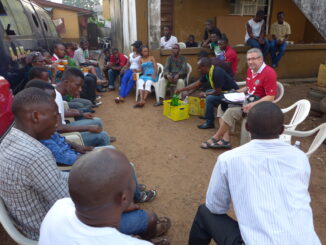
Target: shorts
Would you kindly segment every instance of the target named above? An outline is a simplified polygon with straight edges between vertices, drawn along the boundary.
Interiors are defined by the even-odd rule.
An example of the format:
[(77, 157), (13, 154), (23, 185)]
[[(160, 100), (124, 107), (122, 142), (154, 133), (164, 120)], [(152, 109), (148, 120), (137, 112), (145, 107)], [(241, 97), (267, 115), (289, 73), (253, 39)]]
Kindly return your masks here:
[(217, 112), (217, 117), (219, 117), (231, 128), (233, 128), (235, 125), (235, 121), (238, 121), (242, 119), (242, 108), (241, 106), (237, 107), (232, 107), (228, 108), (225, 112), (223, 111), (221, 105), (219, 105)]
[(148, 215), (146, 211), (142, 210), (135, 210), (135, 211), (124, 213), (122, 214), (120, 222), (120, 226), (119, 231), (124, 234), (129, 235), (134, 235), (143, 233), (147, 231), (148, 225)]

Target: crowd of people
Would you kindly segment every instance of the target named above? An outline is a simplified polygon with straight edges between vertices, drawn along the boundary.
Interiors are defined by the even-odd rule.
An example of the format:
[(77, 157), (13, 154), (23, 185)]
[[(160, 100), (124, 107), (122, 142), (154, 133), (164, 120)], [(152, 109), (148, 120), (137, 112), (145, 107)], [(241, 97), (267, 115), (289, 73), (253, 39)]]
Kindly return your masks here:
[[(273, 67), (277, 65), (285, 49), (290, 27), (284, 20), (284, 13), (278, 13), (278, 22), (272, 25), (273, 41), (265, 40), (263, 16), (259, 10), (255, 17), (247, 22), (246, 43), (251, 46), (246, 55), (248, 67), (245, 86), (240, 88), (234, 80), (238, 61), (236, 52), (228, 45), (228, 39), (211, 21), (207, 21), (202, 46), (212, 50), (214, 57), (209, 57), (208, 52), (200, 52), (198, 59), (198, 67), (201, 77), (189, 85), (186, 81), (188, 70), (186, 57), (180, 55), (180, 46), (168, 27), (164, 27), (164, 36), (160, 39), (161, 48), (172, 48), (171, 55), (167, 58), (160, 80), (156, 59), (149, 54), (149, 48), (140, 41), (135, 41), (132, 45), (133, 51), (127, 57), (116, 49), (104, 50), (104, 65), (90, 56), (87, 41), (81, 41), (80, 45), (55, 43), (52, 54), (44, 50), (34, 51), (28, 55), (25, 78), (26, 82), (25, 89), (15, 95), (12, 108), (16, 123), (0, 144), (0, 195), (19, 230), (30, 239), (39, 240), (39, 244), (144, 244), (167, 245), (171, 243), (166, 235), (172, 224), (170, 217), (160, 217), (154, 212), (141, 209), (139, 203), (150, 202), (156, 198), (158, 192), (138, 183), (135, 167), (125, 156), (110, 144), (118, 139), (103, 130), (103, 121), (92, 114), (101, 103), (98, 92), (113, 91), (119, 86), (119, 94), (114, 100), (117, 104), (123, 103), (135, 84), (140, 96), (134, 107), (139, 108), (144, 107), (153, 83), (158, 83), (158, 101), (153, 105), (161, 106), (166, 98), (167, 87), (172, 87), (182, 100), (192, 94), (206, 99), (205, 123), (198, 125), (199, 129), (215, 128), (215, 107), (218, 107), (219, 128), (212, 137), (199, 146), (204, 149), (231, 149), (230, 130), (236, 122), (247, 116), (246, 128), (251, 133), (252, 142), (222, 154), (218, 158), (209, 183), (205, 203), (198, 208), (189, 235), (189, 245), (209, 245), (212, 238), (218, 244), (308, 244), (317, 245), (321, 244), (314, 230), (312, 213), (308, 189), (310, 173), (309, 161), (302, 151), (277, 139), (283, 131), (284, 118), (280, 108), (273, 102), (277, 92), (277, 76), (275, 70), (263, 61), (270, 43), (273, 50), (280, 49), (279, 55), (272, 53)], [(239, 104), (226, 100), (225, 93), (246, 93), (246, 98)], [(76, 132), (81, 135), (84, 144), (78, 144), (68, 141), (64, 134)], [(227, 215), (232, 200), (237, 222)], [(187, 46), (196, 47), (194, 36), (190, 34)], [(58, 165), (72, 165), (70, 172), (59, 170)]]

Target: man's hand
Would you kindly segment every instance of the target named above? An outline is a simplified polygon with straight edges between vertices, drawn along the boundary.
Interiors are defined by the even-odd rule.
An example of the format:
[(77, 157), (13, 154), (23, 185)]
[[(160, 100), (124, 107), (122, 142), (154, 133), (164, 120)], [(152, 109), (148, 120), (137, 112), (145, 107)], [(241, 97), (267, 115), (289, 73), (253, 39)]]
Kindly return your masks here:
[(89, 112), (85, 113), (83, 113), (83, 117), (86, 119), (93, 119), (93, 115)]
[(248, 113), (250, 110), (255, 104), (253, 101), (252, 103), (250, 103), (242, 107), (244, 113)]
[(88, 153), (86, 152), (91, 151), (95, 148), (91, 146), (90, 146), (74, 145), (73, 148), (75, 151), (80, 153), (83, 154)]
[(98, 133), (102, 132), (102, 127), (101, 127), (97, 125), (89, 125), (88, 127), (88, 131), (92, 133)]
[(173, 79), (174, 83), (178, 83), (177, 82), (179, 78), (179, 74), (176, 74)]
[(199, 97), (202, 98), (206, 98), (206, 96), (207, 96), (205, 92), (200, 92)]

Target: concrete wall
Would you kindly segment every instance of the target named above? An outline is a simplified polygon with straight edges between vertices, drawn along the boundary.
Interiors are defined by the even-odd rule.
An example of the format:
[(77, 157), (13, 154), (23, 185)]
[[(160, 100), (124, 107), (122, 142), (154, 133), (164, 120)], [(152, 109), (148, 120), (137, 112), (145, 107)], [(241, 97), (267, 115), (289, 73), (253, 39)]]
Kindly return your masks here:
[(54, 8), (53, 13), (53, 19), (57, 19), (62, 18), (64, 19), (65, 29), (66, 27), (66, 32), (61, 34), (60, 35), (62, 39), (68, 40), (78, 40), (80, 36), (80, 32), (79, 25), (78, 16), (76, 12), (71, 11), (67, 10), (59, 9)]

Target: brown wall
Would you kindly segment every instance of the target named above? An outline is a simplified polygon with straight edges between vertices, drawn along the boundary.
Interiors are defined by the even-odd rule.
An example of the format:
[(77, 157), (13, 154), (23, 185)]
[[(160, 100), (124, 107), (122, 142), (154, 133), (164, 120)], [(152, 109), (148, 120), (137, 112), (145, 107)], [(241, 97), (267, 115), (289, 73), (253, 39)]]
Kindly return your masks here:
[(136, 0), (136, 5), (137, 25), (137, 39), (142, 41), (143, 43), (147, 45), (148, 43), (148, 9), (147, 0)]

